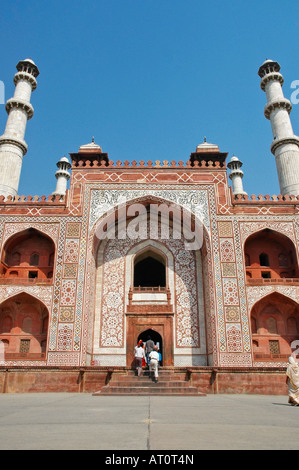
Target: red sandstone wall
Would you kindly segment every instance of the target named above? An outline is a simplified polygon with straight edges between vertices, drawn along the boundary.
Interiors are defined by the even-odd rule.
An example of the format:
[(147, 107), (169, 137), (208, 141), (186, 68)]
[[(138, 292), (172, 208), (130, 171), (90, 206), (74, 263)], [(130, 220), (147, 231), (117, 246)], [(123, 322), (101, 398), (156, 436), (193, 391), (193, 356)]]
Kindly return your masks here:
[(208, 394), (252, 394), (275, 395), (283, 395), (287, 394), (287, 390), (285, 370), (279, 369), (273, 369), (268, 371), (262, 370), (252, 370), (248, 369), (242, 370), (211, 370), (208, 372), (200, 371), (192, 371), (191, 376), (192, 385), (198, 387), (201, 392)]
[[(99, 391), (106, 383), (112, 372), (107, 369), (88, 368), (84, 369), (64, 368), (49, 368), (45, 369), (23, 368), (9, 368), (0, 367), (0, 393), (39, 393), (52, 392), (93, 393)], [(260, 370), (252, 370), (248, 369), (240, 370), (216, 370), (215, 369), (194, 369), (187, 372), (187, 378), (189, 377), (193, 386), (197, 386), (200, 392), (207, 394), (252, 394), (275, 395), (287, 395), (286, 375), (284, 369)]]
[(22, 368), (0, 368), (0, 393), (49, 393), (47, 392), (90, 393), (100, 390), (101, 387), (105, 385), (107, 375), (107, 371), (84, 371), (83, 374), (80, 370), (72, 369), (66, 370), (65, 368), (57, 369), (40, 369), (38, 370)]

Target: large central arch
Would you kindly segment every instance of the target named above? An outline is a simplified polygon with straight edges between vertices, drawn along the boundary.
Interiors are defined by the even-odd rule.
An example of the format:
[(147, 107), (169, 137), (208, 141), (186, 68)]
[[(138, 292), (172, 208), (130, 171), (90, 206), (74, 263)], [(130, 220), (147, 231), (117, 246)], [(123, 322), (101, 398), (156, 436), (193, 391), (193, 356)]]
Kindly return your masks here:
[[(216, 322), (214, 310), (214, 293), (211, 274), (212, 264), (210, 238), (203, 225), (203, 249), (195, 251), (188, 250), (188, 255), (182, 248), (185, 240), (142, 240), (138, 239), (134, 241), (111, 239), (98, 240), (96, 236), (98, 227), (105, 225), (105, 215), (97, 221), (92, 230), (89, 239), (89, 276), (90, 282), (88, 288), (89, 300), (86, 304), (89, 311), (88, 317), (89, 339), (87, 350), (87, 361), (100, 365), (127, 365), (127, 334), (126, 336), (128, 298), (132, 276), (132, 257), (134, 253), (149, 247), (170, 253), (167, 259), (167, 273), (171, 273), (168, 284), (174, 320), (173, 336), (174, 364), (183, 366), (198, 365), (208, 365), (208, 356), (212, 357), (216, 349), (214, 342), (216, 336), (212, 331), (216, 326)], [(127, 206), (136, 202), (145, 206), (149, 204), (169, 204), (169, 202), (152, 196), (149, 196), (126, 202)], [(202, 223), (195, 220), (195, 215), (191, 214), (190, 218), (193, 228), (195, 223)], [(190, 276), (190, 265), (194, 275)], [(189, 308), (192, 313), (185, 314)], [(115, 282), (112, 290), (107, 286), (112, 286)], [(182, 206), (176, 205), (181, 210)]]

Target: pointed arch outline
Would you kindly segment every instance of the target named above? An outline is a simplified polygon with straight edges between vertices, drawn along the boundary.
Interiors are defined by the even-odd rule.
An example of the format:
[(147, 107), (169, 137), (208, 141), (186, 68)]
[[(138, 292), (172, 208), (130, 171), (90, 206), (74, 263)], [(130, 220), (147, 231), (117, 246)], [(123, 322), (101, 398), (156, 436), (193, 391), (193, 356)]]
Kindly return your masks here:
[(25, 232), (31, 229), (48, 238), (54, 243), (55, 251), (57, 250), (59, 233), (59, 223), (47, 224), (38, 223), (34, 223), (30, 222), (31, 223), (21, 223), (17, 224), (13, 223), (12, 224), (8, 223), (5, 226), (2, 241), (2, 250), (6, 244), (14, 237), (20, 235)]
[[(47, 309), (50, 315), (52, 303), (52, 294), (53, 290), (52, 286), (9, 286), (0, 286), (0, 306), (6, 301), (18, 295), (22, 294), (26, 294), (30, 296), (35, 300), (40, 301)], [(41, 290), (43, 295), (39, 295)]]
[[(39, 298), (38, 296), (28, 292), (27, 291), (23, 286), (18, 289), (17, 290), (16, 288), (14, 292), (10, 292), (3, 300), (0, 295), (0, 308), (4, 303), (8, 302), (12, 302), (14, 298), (19, 296), (20, 295), (24, 294), (28, 297), (33, 301), (38, 302), (41, 304), (42, 309), (47, 311), (47, 315), (45, 316), (41, 316), (40, 323), (41, 321), (41, 327), (43, 328), (45, 318), (48, 318), (48, 325), (46, 335), (46, 342), (48, 345), (50, 338), (50, 327), (49, 329), (51, 312), (50, 306), (46, 303), (44, 299)], [(33, 334), (31, 335), (34, 337), (37, 335)], [(47, 357), (47, 349), (46, 351), (46, 355)], [(23, 321), (26, 317), (25, 315)]]
[[(187, 207), (178, 202), (163, 198), (149, 193), (138, 197), (126, 200), (123, 204), (123, 207), (136, 203), (146, 203), (174, 205), (189, 212), (192, 221), (196, 221), (201, 224), (203, 231), (203, 245), (200, 251), (204, 253), (202, 260), (206, 265), (203, 274), (204, 290), (202, 300), (205, 310), (205, 322), (206, 340), (208, 344), (206, 346), (206, 352), (209, 364), (217, 364), (219, 360), (217, 345), (217, 336), (216, 332), (218, 327), (216, 294), (214, 286), (213, 268), (214, 264), (214, 260), (212, 254), (212, 234), (210, 230), (198, 216)], [(83, 321), (84, 329), (88, 332), (84, 344), (82, 343), (82, 350), (85, 354), (87, 364), (93, 352), (95, 341), (95, 328), (99, 329), (100, 325), (96, 317), (95, 307), (98, 300), (95, 290), (99, 250), (104, 251), (107, 242), (107, 238), (99, 241), (95, 236), (97, 228), (103, 221), (109, 209), (114, 209), (118, 206), (117, 202), (106, 209), (94, 223), (90, 225), (87, 244), (87, 256), (86, 265), (87, 269), (84, 288), (85, 292), (85, 300), (83, 310)], [(119, 354), (122, 348), (115, 347), (115, 364), (121, 364), (116, 361), (121, 361)]]
[[(172, 298), (174, 298), (174, 256), (170, 249), (158, 240), (147, 239), (149, 240), (142, 240), (130, 248), (128, 252), (127, 251), (127, 256), (132, 256), (131, 263), (129, 267), (130, 271), (126, 279), (127, 283), (131, 281), (131, 285), (133, 281), (134, 266), (134, 262), (135, 258), (144, 252), (146, 252), (148, 249), (158, 253), (164, 258), (166, 262), (165, 266), (166, 272), (166, 286), (169, 285), (172, 294)], [(169, 271), (171, 268), (171, 274)], [(127, 287), (126, 290), (127, 293)]]
[[(122, 210), (134, 204), (141, 204), (145, 206), (149, 204), (165, 204), (170, 207), (174, 206), (181, 211), (185, 211), (189, 216), (193, 226), (197, 224), (202, 227), (203, 233), (203, 239), (208, 239), (211, 244), (211, 234), (208, 227), (205, 225), (203, 220), (201, 219), (185, 205), (179, 203), (179, 202), (170, 200), (156, 195), (150, 194), (146, 194), (148, 195), (138, 196), (127, 200), (123, 202), (117, 202), (113, 203), (108, 207), (106, 211), (102, 213), (93, 225), (90, 231), (89, 238), (93, 240), (92, 244), (94, 256), (98, 248), (98, 247), (102, 240), (96, 240), (96, 234), (101, 226), (105, 226), (107, 220), (112, 220), (108, 217), (113, 218), (113, 214), (118, 214)], [(116, 217), (116, 221), (119, 219)]]
[[(272, 228), (270, 224), (264, 227), (260, 227), (257, 231), (252, 232), (242, 239), (242, 251), (243, 261), (245, 272), (248, 271), (250, 272), (251, 267), (246, 264), (246, 257), (248, 254), (248, 247), (247, 243), (250, 243), (251, 239), (261, 237), (263, 232), (273, 235), (273, 242), (279, 243), (279, 242), (288, 244), (287, 248), (290, 250), (291, 255), (293, 262), (292, 266), (285, 267), (286, 270), (295, 269), (297, 275), (293, 277), (297, 277), (298, 273), (299, 269), (299, 259), (297, 242), (296, 238), (290, 235), (290, 233), (285, 230), (281, 232), (278, 231), (278, 229)], [(280, 267), (277, 259), (278, 267), (273, 269), (272, 264), (270, 267), (269, 258), (269, 253), (261, 252), (259, 256), (260, 266), (257, 268), (261, 270), (265, 269), (268, 270), (275, 269), (273, 270), (279, 269), (282, 271), (284, 267)], [(263, 257), (267, 257), (267, 263), (262, 265), (261, 255)], [(281, 271), (278, 277), (283, 277)]]
[[(290, 313), (284, 312), (277, 308), (277, 312), (274, 313), (270, 312), (263, 312), (268, 305), (276, 306), (277, 300), (277, 296), (283, 305), (289, 304), (288, 305), (298, 310), (298, 320), (299, 318), (299, 304), (298, 299), (293, 299), (289, 296), (276, 290), (271, 291), (254, 302), (249, 311), (250, 325), (250, 331), (252, 346), (254, 346), (254, 342), (256, 339), (259, 345), (262, 340), (258, 338), (263, 338), (263, 342), (267, 342), (267, 348), (269, 347), (268, 342), (274, 340), (279, 342), (279, 350), (282, 346), (285, 351), (284, 353), (279, 352), (278, 354), (286, 355), (287, 356), (291, 354), (291, 349), (288, 351), (285, 350), (292, 347), (292, 343), (288, 342), (291, 341), (298, 343), (299, 339), (299, 330), (295, 333), (291, 333), (288, 331), (287, 324), (289, 318), (294, 318), (294, 312)], [(275, 320), (277, 329), (276, 333), (269, 331), (266, 320), (270, 318)], [(264, 319), (259, 326), (267, 329), (268, 333), (267, 335), (257, 333), (258, 329), (258, 321), (256, 320), (263, 318)], [(253, 359), (256, 363), (257, 360), (263, 361), (262, 357), (255, 358), (254, 347), (252, 349)], [(257, 328), (255, 334), (252, 329), (252, 319), (254, 319)], [(270, 353), (269, 352), (262, 351), (255, 352), (258, 354), (266, 356)], [(261, 311), (255, 311), (259, 304), (264, 304)], [(278, 321), (280, 324), (281, 329), (279, 333)], [(274, 359), (273, 363), (278, 361)]]
[[(19, 242), (28, 241), (34, 235), (41, 237), (48, 243), (49, 251), (48, 255), (48, 259), (50, 259), (50, 255), (53, 255), (53, 262), (52, 277), (57, 258), (58, 246), (58, 231), (57, 233), (57, 237), (53, 237), (53, 233), (49, 230), (42, 231), (40, 224), (28, 224), (25, 228), (23, 224), (16, 224), (16, 226), (11, 228), (6, 234), (4, 232), (0, 255), (0, 263), (4, 262), (11, 246), (15, 246), (16, 250), (19, 245)], [(35, 247), (30, 256), (30, 264), (31, 262), (31, 258), (33, 254), (38, 255), (39, 260), (40, 258), (39, 250)], [(31, 267), (35, 267), (40, 270), (39, 264), (32, 264)], [(53, 224), (49, 224), (51, 228)], [(20, 231), (20, 225), (22, 229)]]
[[(252, 303), (250, 305), (249, 303), (250, 315), (251, 315), (253, 308), (255, 308), (258, 303), (264, 300), (268, 297), (270, 297), (276, 294), (282, 298), (283, 300), (283, 298), (290, 302), (299, 307), (299, 298), (293, 298), (289, 295), (285, 295), (287, 294), (283, 292), (280, 292), (279, 287), (281, 286), (273, 286), (273, 288), (270, 292), (262, 293), (262, 295)], [(266, 286), (269, 287), (271, 286)]]

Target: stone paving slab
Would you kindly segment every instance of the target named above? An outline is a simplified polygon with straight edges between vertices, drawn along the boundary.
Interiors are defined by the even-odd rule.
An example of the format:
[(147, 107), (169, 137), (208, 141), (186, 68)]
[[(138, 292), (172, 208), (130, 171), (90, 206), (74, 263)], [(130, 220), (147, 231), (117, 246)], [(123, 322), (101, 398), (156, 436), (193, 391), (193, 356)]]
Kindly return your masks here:
[(287, 396), (236, 395), (208, 395), (204, 397), (170, 397), (148, 396), (144, 397), (112, 396), (94, 396), (87, 394), (49, 394), (16, 394), (0, 395), (0, 450), (108, 450), (133, 450), (138, 451), (177, 450), (220, 450), (224, 449), (241, 450), (251, 449), (280, 450), (299, 450), (299, 408), (287, 405)]

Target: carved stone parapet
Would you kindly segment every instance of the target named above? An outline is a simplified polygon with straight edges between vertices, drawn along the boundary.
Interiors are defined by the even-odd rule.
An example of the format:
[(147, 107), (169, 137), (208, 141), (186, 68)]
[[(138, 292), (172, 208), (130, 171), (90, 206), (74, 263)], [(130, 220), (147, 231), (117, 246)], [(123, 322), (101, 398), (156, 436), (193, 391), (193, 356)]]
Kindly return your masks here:
[(267, 195), (253, 195), (249, 196), (245, 194), (236, 194), (232, 195), (232, 205), (239, 204), (251, 204), (270, 205), (274, 208), (274, 205), (288, 205), (299, 206), (299, 196), (293, 195), (271, 195), (273, 196)]
[(270, 119), (271, 112), (276, 109), (278, 108), (285, 109), (290, 113), (292, 109), (292, 106), (290, 101), (285, 98), (280, 98), (279, 100), (275, 100), (268, 103), (267, 104), (264, 109), (264, 114), (267, 119)]
[(56, 194), (52, 194), (48, 196), (42, 195), (44, 196), (35, 196), (27, 195), (29, 196), (22, 195), (10, 196), (12, 195), (6, 196), (0, 195), (0, 205), (7, 205), (11, 204), (16, 205), (23, 205), (27, 206), (32, 205), (36, 206), (55, 205), (66, 205), (67, 196)]
[(37, 81), (33, 75), (27, 72), (23, 71), (19, 71), (19, 72), (15, 74), (14, 79), (14, 84), (17, 85), (17, 84), (20, 80), (24, 80), (28, 81), (31, 85), (32, 87), (32, 91), (34, 91), (37, 87)]
[(262, 90), (265, 91), (266, 84), (271, 81), (279, 81), (282, 86), (284, 82), (283, 76), (278, 72), (273, 72), (264, 76), (261, 81), (260, 85)]
[(32, 118), (34, 113), (34, 109), (32, 105), (29, 102), (23, 101), (19, 99), (17, 100), (13, 98), (12, 98), (8, 100), (6, 104), (6, 108), (7, 114), (13, 108), (20, 108), (24, 110), (27, 114), (27, 118), (28, 120)]

